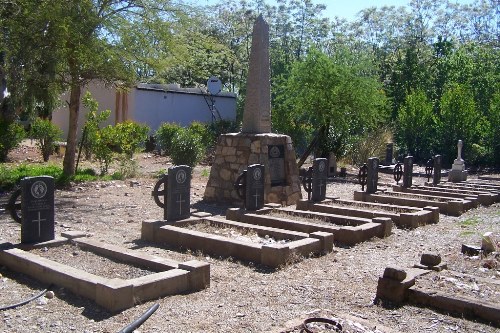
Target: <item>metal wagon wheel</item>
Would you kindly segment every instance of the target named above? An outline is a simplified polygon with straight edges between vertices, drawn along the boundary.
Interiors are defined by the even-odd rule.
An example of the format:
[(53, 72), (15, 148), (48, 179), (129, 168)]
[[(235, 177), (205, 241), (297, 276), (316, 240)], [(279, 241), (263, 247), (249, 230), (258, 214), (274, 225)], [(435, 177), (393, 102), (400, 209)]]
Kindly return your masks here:
[(239, 198), (243, 200), (243, 202), (245, 202), (246, 196), (246, 190), (245, 192), (246, 184), (246, 176), (247, 170), (243, 170), (243, 171), (237, 178), (234, 184), (233, 185)]
[(367, 174), (368, 168), (366, 163), (364, 163), (362, 167), (361, 165), (358, 175), (358, 181), (359, 183), (362, 187), (362, 191), (364, 191), (364, 188), (367, 183)]
[(401, 163), (398, 162), (395, 167), (393, 171), (393, 175), (394, 179), (396, 181), (397, 185), (401, 179), (403, 175), (403, 168), (401, 164)]
[[(167, 191), (168, 177), (167, 175), (163, 175), (158, 181), (155, 185), (152, 194), (153, 197), (155, 202), (159, 207), (164, 208), (166, 207), (166, 202), (162, 202), (160, 198), (161, 196), (165, 197), (166, 191)], [(161, 189), (161, 188), (163, 184), (163, 189)]]
[(6, 206), (6, 210), (8, 210), (10, 215), (16, 222), (21, 223), (22, 216), (21, 213), (21, 189), (16, 189), (11, 195)]

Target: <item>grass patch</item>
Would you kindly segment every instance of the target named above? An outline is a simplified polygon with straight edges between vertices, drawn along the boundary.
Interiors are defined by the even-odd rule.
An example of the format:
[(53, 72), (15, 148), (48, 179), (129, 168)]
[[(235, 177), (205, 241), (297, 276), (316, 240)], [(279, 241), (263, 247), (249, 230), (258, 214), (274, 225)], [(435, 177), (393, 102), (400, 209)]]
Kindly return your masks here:
[(480, 222), (480, 220), (479, 219), (475, 217), (471, 217), (459, 222), (460, 226), (463, 228), (469, 227), (473, 227), (477, 226)]
[(208, 177), (210, 175), (210, 171), (207, 169), (203, 169), (201, 173), (201, 176), (204, 177)]
[(8, 191), (10, 190), (20, 183), (21, 179), (28, 177), (40, 176), (44, 175), (53, 177), (57, 186), (59, 187), (67, 185), (71, 181), (78, 182), (84, 182), (98, 180), (108, 180), (112, 178), (109, 176), (101, 177), (97, 176), (94, 170), (90, 168), (79, 170), (75, 176), (71, 177), (67, 177), (63, 175), (62, 167), (54, 165), (21, 164), (21, 165), (9, 167), (4, 165), (0, 165), (0, 190), (4, 191)]

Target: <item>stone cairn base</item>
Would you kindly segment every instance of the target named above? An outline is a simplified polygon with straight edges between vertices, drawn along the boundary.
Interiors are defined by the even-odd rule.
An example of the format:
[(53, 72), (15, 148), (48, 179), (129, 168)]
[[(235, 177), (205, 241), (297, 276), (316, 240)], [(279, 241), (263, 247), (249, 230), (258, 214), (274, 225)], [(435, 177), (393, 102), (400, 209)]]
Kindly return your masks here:
[[(230, 133), (219, 136), (214, 161), (204, 195), (204, 199), (208, 202), (226, 203), (233, 204), (242, 202), (234, 188), (234, 183), (239, 174), (251, 164), (263, 164), (265, 168), (265, 203), (278, 203), (284, 205), (292, 205), (302, 198), (299, 175), (293, 143), (289, 136), (270, 133), (257, 134), (245, 133)], [(269, 167), (269, 147), (274, 145), (284, 145), (284, 161), (282, 170), (274, 170), (273, 174), (283, 175), (284, 179), (283, 184), (276, 186), (271, 186), (271, 173)]]

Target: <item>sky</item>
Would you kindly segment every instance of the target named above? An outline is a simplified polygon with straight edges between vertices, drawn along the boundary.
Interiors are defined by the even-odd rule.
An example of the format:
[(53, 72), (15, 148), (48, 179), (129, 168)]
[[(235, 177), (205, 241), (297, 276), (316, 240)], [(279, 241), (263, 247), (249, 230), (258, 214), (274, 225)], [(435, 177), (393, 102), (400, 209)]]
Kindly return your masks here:
[[(363, 9), (371, 7), (396, 6), (394, 7), (406, 6), (411, 0), (312, 0), (313, 3), (318, 4), (325, 4), (327, 8), (324, 12), (324, 17), (332, 18), (336, 16), (347, 19), (349, 21), (356, 19), (356, 14)], [(212, 5), (218, 3), (218, 0), (198, 0), (191, 2), (201, 5)], [(458, 3), (465, 4), (469, 4), (473, 2), (473, 0), (454, 0)], [(270, 4), (274, 4), (274, 0), (267, 0), (266, 2)]]

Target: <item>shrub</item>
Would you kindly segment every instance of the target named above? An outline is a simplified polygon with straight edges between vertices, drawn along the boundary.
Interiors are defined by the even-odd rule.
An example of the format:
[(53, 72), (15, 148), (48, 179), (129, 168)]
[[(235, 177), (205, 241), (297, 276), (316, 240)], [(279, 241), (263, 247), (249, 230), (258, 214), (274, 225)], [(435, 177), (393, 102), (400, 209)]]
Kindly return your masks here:
[(171, 155), (172, 160), (175, 165), (187, 165), (193, 167), (200, 161), (203, 156), (204, 146), (201, 141), (201, 137), (197, 134), (185, 129), (180, 129), (174, 137), (172, 141), (171, 150), (170, 157)]
[(134, 153), (139, 151), (141, 146), (144, 144), (148, 137), (149, 127), (145, 125), (141, 125), (137, 123), (129, 121), (116, 124), (114, 129), (115, 133), (114, 135), (117, 139), (116, 143), (120, 152), (124, 153), (129, 159), (132, 158)]
[(364, 134), (355, 138), (350, 146), (350, 149), (347, 155), (351, 158), (353, 165), (361, 165), (367, 162), (368, 158), (373, 157), (385, 158), (386, 146), (387, 142), (392, 142), (392, 132), (387, 128), (382, 127), (373, 131)]
[(237, 122), (232, 121), (223, 119), (215, 122), (210, 123), (207, 127), (211, 137), (211, 144), (215, 144), (219, 136), (222, 134), (234, 132), (238, 132), (239, 131), (239, 127)]
[(21, 141), (25, 138), (25, 133), (24, 128), (20, 125), (16, 123), (9, 123), (5, 121), (0, 120), (0, 162), (5, 162), (9, 151), (18, 146)]
[(54, 143), (61, 137), (63, 133), (61, 129), (50, 121), (51, 120), (37, 118), (32, 124), (31, 129), (29, 134), (31, 138), (35, 140), (37, 146), (41, 151), (44, 161), (47, 162), (50, 156), (54, 151)]
[(156, 133), (156, 139), (160, 147), (160, 150), (166, 155), (170, 155), (172, 142), (173, 139), (179, 130), (183, 129), (178, 124), (172, 123), (162, 123)]

